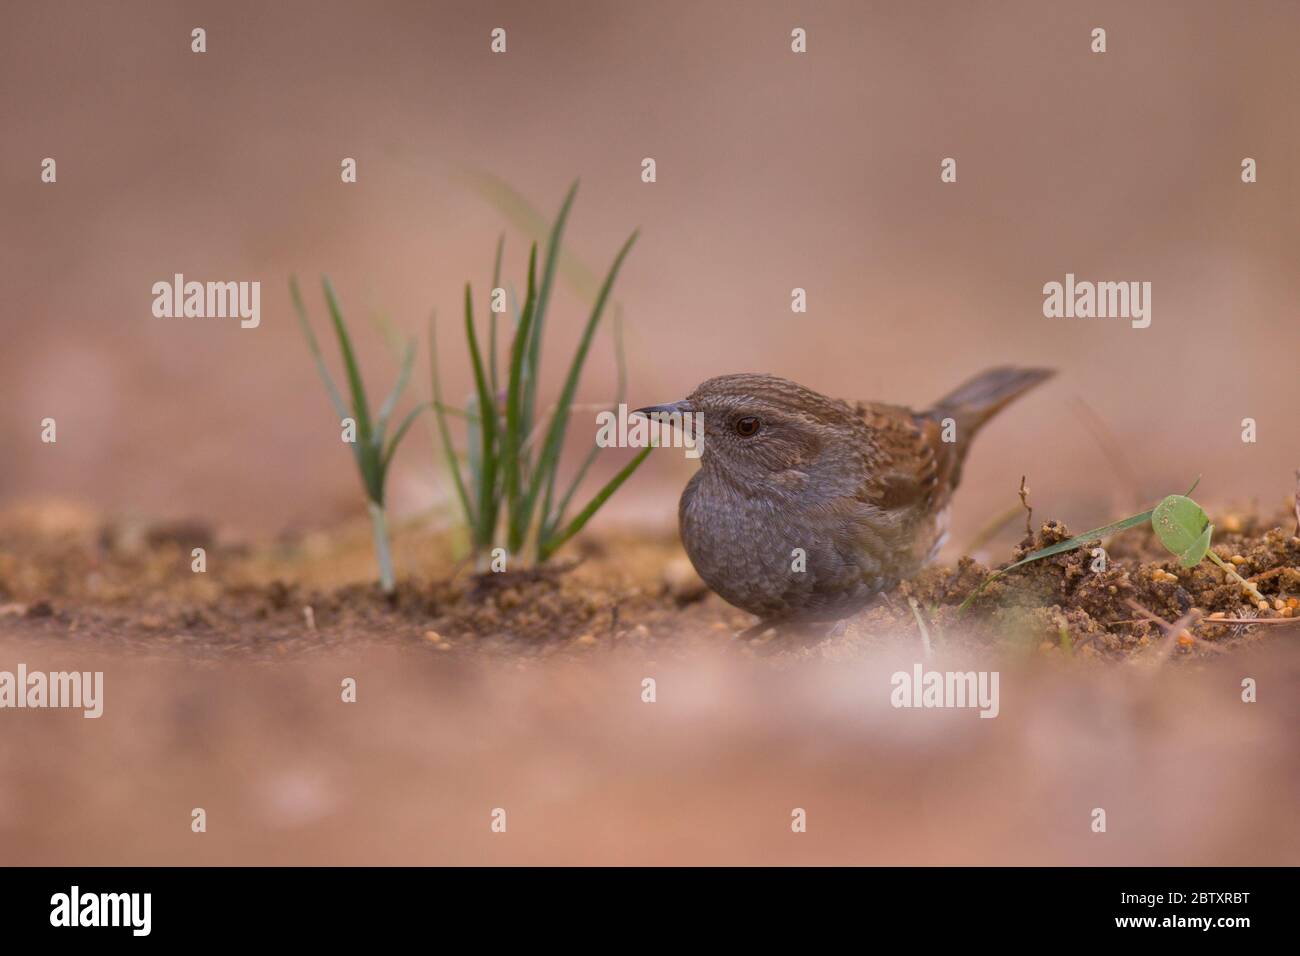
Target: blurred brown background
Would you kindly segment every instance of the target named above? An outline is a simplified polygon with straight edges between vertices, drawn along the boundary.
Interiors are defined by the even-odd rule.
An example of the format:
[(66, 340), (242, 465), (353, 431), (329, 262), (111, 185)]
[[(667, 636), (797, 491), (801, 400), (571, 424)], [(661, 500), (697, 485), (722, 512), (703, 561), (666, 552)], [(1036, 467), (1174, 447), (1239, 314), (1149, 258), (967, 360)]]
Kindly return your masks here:
[[(315, 277), (329, 272), (356, 327), (374, 390), (391, 382), (392, 360), (365, 319), (380, 309), (420, 338), (430, 308), (445, 316), (444, 365), (454, 396), (470, 386), (453, 323), (461, 284), (472, 277), (483, 302), (496, 235), (508, 230), (508, 274), (520, 285), (527, 240), (460, 175), (468, 168), (498, 175), (551, 215), (571, 178), (583, 179), (568, 238), (575, 256), (601, 271), (632, 227), (643, 229), (617, 290), (626, 310), (632, 403), (674, 400), (714, 373), (767, 369), (840, 396), (924, 404), (986, 364), (1052, 363), (1064, 374), (982, 437), (957, 504), (955, 541), (1013, 501), (1020, 474), (1029, 473), (1039, 508), (1075, 523), (1145, 495), (1181, 489), (1200, 472), (1204, 499), (1280, 501), (1300, 460), (1296, 407), (1298, 193), (1293, 169), (1300, 144), (1300, 5), (1292, 3), (714, 3), (9, 3), (0, 32), (0, 167), (4, 210), (0, 244), (1, 501), (49, 493), (82, 497), (105, 509), (203, 517), (246, 530), (326, 522), (362, 500), (288, 303), (287, 276), (302, 276), (320, 330), (325, 316)], [(234, 320), (155, 320), (150, 286), (178, 271), (195, 280), (261, 280), (262, 328), (242, 331)], [(1040, 288), (1069, 271), (1082, 279), (1152, 281), (1154, 318), (1146, 331), (1119, 320), (1045, 320)], [(687, 468), (680, 455), (660, 452), (617, 504), (623, 518), (669, 522)], [(399, 511), (426, 507), (444, 493), (427, 436), (421, 431), (398, 462), (392, 491)], [(561, 287), (545, 352), (554, 388), (585, 310), (571, 287)], [(1075, 400), (1082, 395), (1113, 434), (1140, 486), (1114, 475)], [(613, 391), (607, 329), (591, 360), (579, 400), (600, 401)], [(489, 54), (489, 31), (508, 29), (508, 54)], [(339, 182), (341, 158), (358, 159), (359, 184)], [(58, 445), (40, 444), (39, 421), (58, 419)], [(808, 289), (808, 314), (790, 313), (790, 289)], [(958, 159), (958, 183), (940, 184), (939, 161)], [(1259, 161), (1259, 183), (1240, 183), (1242, 157)], [(1242, 444), (1239, 421), (1258, 419), (1259, 444)], [(809, 53), (790, 53), (792, 27), (807, 28)], [(1088, 51), (1093, 26), (1108, 30), (1108, 53)], [(190, 53), (190, 29), (207, 29), (208, 53)], [(58, 184), (40, 183), (40, 161), (58, 160)], [(658, 160), (658, 183), (640, 182), (642, 157)], [(423, 358), (413, 394), (428, 394)]]

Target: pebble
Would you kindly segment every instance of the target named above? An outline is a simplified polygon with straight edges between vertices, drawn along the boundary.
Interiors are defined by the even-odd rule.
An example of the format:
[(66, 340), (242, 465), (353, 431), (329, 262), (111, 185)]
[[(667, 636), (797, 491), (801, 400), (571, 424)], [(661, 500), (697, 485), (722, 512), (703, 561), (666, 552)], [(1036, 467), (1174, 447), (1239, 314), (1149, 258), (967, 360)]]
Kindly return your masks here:
[(435, 630), (426, 630), (423, 636), (425, 640), (433, 644), (435, 648), (441, 651), (449, 651), (453, 646)]

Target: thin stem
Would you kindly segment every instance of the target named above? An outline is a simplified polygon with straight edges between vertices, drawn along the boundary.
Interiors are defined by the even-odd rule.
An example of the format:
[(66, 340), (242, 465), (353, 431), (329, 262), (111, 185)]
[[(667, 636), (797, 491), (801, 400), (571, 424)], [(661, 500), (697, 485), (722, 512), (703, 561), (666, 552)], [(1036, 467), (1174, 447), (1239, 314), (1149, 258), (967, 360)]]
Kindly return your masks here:
[(931, 658), (933, 655), (932, 645), (928, 629), (921, 615), (918, 603), (915, 597), (909, 596), (908, 602), (918, 626), (921, 635), (924, 654), (927, 659)]
[(1232, 578), (1238, 582), (1252, 597), (1256, 602), (1263, 602), (1267, 600), (1253, 584), (1245, 579), (1230, 565), (1220, 558), (1211, 550), (1206, 552), (1206, 555)]
[(387, 525), (385, 512), (383, 507), (371, 501), (368, 505), (373, 527), (375, 548), (379, 564), (381, 589), (386, 594), (393, 594), (395, 586)]

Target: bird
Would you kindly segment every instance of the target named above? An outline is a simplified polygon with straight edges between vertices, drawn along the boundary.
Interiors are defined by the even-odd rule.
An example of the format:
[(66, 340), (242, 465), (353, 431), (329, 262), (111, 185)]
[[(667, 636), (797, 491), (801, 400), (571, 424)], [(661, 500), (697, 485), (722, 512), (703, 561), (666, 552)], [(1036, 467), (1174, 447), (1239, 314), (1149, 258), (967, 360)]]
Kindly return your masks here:
[(1056, 373), (1050, 368), (1003, 367), (988, 368), (922, 411), (880, 402), (849, 402), (833, 399), (788, 379), (761, 373), (728, 374), (706, 380), (681, 401), (638, 409), (632, 414), (702, 429), (700, 465), (681, 495), (678, 512), (680, 536), (688, 558), (705, 584), (727, 602), (760, 618), (760, 626), (844, 621), (934, 560), (947, 535), (950, 505), (975, 434), (1009, 403)]

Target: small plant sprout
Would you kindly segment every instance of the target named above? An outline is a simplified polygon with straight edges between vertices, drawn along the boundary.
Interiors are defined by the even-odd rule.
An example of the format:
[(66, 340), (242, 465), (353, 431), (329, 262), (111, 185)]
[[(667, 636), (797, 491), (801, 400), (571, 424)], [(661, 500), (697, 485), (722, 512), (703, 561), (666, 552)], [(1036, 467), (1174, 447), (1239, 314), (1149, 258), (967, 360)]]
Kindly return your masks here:
[[(439, 374), (435, 321), (430, 319), (429, 338), (433, 406), (449, 472), (468, 527), (478, 570), (485, 571), (491, 550), (502, 546), (510, 556), (531, 556), (535, 563), (545, 562), (588, 521), (646, 458), (651, 448), (644, 449), (606, 483), (576, 515), (568, 517), (569, 506), (597, 451), (594, 446), (563, 494), (557, 484), (561, 452), (574, 402), (583, 367), (622, 263), (636, 239), (636, 232), (621, 247), (600, 287), (555, 404), (542, 415), (538, 410), (541, 345), (559, 258), (564, 227), (576, 193), (576, 182), (567, 194), (549, 234), (539, 282), (537, 246), (531, 248), (523, 307), (514, 302), (514, 331), (509, 341), (504, 378), (498, 370), (496, 313), (490, 310), (486, 361), (476, 328), (472, 290), (467, 282), (464, 298), (464, 327), (475, 390), (461, 410), (444, 403)], [(466, 470), (464, 475), (447, 416), (461, 417), (466, 423)], [(624, 373), (619, 324), (615, 323), (615, 341), (621, 401)], [(502, 246), (498, 244), (493, 273), (493, 288), (498, 288)]]
[(349, 334), (330, 281), (324, 277), (322, 283), (332, 323), (338, 342), (348, 382), (352, 406), (348, 408), (327, 367), (308, 318), (296, 278), (290, 278), (291, 294), (308, 346), (332, 404), (341, 421), (351, 417), (355, 423), (355, 440), (349, 443), (360, 475), (372, 523), (382, 591), (387, 594), (393, 593), (395, 586), (386, 516), (384, 493), (388, 469), (399, 445), (417, 416), (426, 406), (423, 402), (407, 413), (389, 438), (388, 429), (390, 420), (411, 373), (415, 349), (414, 338), (408, 341), (402, 351), (397, 382), (373, 418)]
[(1111, 535), (1150, 521), (1157, 537), (1167, 549), (1178, 557), (1183, 567), (1193, 567), (1207, 556), (1257, 602), (1265, 600), (1256, 587), (1209, 549), (1213, 528), (1205, 512), (1189, 496), (1199, 482), (1199, 478), (1186, 495), (1169, 495), (1153, 509), (1041, 549), (992, 574), (961, 603), (959, 611), (964, 609), (993, 581), (1026, 564), (1098, 542)]
[(1221, 559), (1209, 546), (1214, 528), (1203, 509), (1188, 496), (1172, 495), (1167, 497), (1155, 508), (1151, 519), (1153, 528), (1158, 538), (1167, 549), (1178, 557), (1181, 567), (1192, 568), (1207, 557), (1236, 582), (1258, 603), (1266, 600), (1255, 586), (1244, 578), (1229, 564)]

